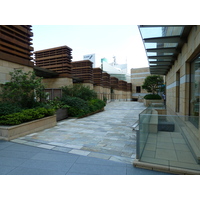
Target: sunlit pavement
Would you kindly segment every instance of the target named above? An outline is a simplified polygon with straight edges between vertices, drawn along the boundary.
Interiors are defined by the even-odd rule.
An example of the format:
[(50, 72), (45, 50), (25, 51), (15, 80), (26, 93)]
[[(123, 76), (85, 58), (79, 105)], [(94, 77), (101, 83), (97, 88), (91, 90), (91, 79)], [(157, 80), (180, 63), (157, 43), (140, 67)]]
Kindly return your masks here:
[(35, 133), (13, 140), (13, 142), (17, 142), (29, 145), (47, 148), (60, 151), (81, 155), (92, 157), (100, 158), (108, 160), (117, 161), (132, 164), (136, 154), (136, 133), (132, 130), (132, 126), (134, 122), (138, 120), (139, 114), (145, 108), (142, 103), (136, 102), (112, 102), (107, 104), (104, 111), (84, 118), (78, 119), (69, 119), (58, 122), (57, 126), (46, 130)]
[(142, 103), (136, 102), (112, 102), (107, 104), (104, 111), (91, 116), (79, 119), (67, 119), (60, 122), (55, 127), (12, 140), (11, 142), (0, 141), (0, 174), (47, 174), (51, 175), (55, 174), (88, 175), (140, 175), (144, 174), (148, 175), (163, 174), (167, 174), (133, 167), (133, 161), (136, 155), (136, 133), (132, 130), (132, 126), (138, 119), (140, 112), (145, 109)]

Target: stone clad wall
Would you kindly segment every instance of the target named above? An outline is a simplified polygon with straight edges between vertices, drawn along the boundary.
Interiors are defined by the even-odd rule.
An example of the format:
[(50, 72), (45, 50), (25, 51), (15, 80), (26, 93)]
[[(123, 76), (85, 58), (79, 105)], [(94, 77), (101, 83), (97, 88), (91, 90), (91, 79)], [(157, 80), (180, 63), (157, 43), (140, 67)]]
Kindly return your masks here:
[(143, 96), (147, 94), (147, 91), (142, 89), (142, 87), (141, 88), (141, 93), (137, 93), (136, 90), (136, 86), (142, 86), (143, 84), (144, 80), (146, 77), (151, 75), (149, 71), (149, 67), (144, 67), (146, 68), (132, 68), (131, 71), (131, 75), (132, 91), (132, 98), (137, 99), (138, 99), (138, 96)]
[(9, 74), (10, 72), (14, 72), (15, 69), (20, 69), (25, 72), (32, 71), (33, 71), (33, 68), (31, 67), (26, 66), (19, 64), (0, 59), (0, 84), (4, 84), (10, 80), (10, 76)]
[(188, 115), (189, 113), (189, 87), (190, 67), (190, 63), (200, 52), (200, 26), (196, 26), (194, 27), (193, 27), (190, 33), (188, 38), (188, 42), (183, 46), (182, 50), (174, 64), (168, 73), (166, 77), (166, 100), (167, 106), (168, 106), (175, 112), (177, 112), (177, 106), (178, 84), (177, 76), (180, 74), (180, 106), (178, 114), (183, 115)]

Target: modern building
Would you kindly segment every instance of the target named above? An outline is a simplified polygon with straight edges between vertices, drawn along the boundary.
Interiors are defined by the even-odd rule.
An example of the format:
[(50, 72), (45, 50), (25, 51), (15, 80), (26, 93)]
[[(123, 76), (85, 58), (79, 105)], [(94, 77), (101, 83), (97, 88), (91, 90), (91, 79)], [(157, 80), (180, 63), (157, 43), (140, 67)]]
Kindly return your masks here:
[(137, 159), (134, 163), (135, 166), (144, 166), (148, 168), (169, 171), (182, 174), (200, 174), (200, 128), (199, 124), (200, 116), (199, 110), (200, 106), (200, 67), (199, 63), (200, 49), (200, 25), (165, 25), (161, 26), (141, 25), (139, 27), (146, 51), (150, 66), (150, 74), (164, 75), (166, 84), (166, 107), (161, 108), (148, 109), (140, 114), (139, 133), (140, 138), (137, 142), (138, 148)]
[(14, 71), (16, 69), (21, 69), (24, 71), (33, 71), (33, 65), (34, 67), (33, 58), (33, 53), (32, 40), (33, 34), (32, 29), (30, 25), (0, 25), (0, 84), (3, 84), (10, 80), (10, 78), (9, 73)]
[(112, 76), (110, 77), (115, 77), (119, 79), (120, 80), (122, 80), (130, 83), (131, 82), (130, 79), (130, 74), (127, 73), (127, 64), (120, 64), (122, 65), (115, 64), (117, 65), (110, 64), (104, 60), (102, 62), (102, 67), (103, 71), (108, 73)]
[(47, 89), (48, 88), (58, 88), (63, 86), (72, 84), (72, 54), (72, 49), (65, 45), (66, 46), (63, 46), (52, 48), (42, 50), (34, 52), (35, 56), (35, 64), (37, 68), (38, 69), (45, 71), (43, 70), (49, 70), (47, 71), (56, 74), (51, 77), (44, 78), (43, 81)]
[(89, 60), (83, 60), (79, 61), (73, 61), (72, 64), (72, 73), (73, 83), (81, 83), (85, 85), (85, 86), (89, 86), (92, 90), (93, 88), (93, 82), (94, 84), (93, 77), (93, 63)]
[(142, 90), (142, 86), (146, 77), (151, 75), (149, 71), (149, 67), (144, 67), (146, 68), (132, 68), (131, 71), (131, 75), (132, 91), (132, 99), (135, 101), (139, 100), (139, 99), (144, 97), (147, 93), (147, 91), (143, 89)]

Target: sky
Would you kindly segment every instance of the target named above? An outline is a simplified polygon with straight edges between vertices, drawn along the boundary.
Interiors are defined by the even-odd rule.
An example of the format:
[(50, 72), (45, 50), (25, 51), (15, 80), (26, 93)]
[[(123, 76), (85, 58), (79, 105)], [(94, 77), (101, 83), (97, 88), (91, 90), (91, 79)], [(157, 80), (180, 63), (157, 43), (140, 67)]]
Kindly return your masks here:
[(96, 66), (100, 65), (100, 58), (107, 58), (109, 63), (113, 62), (113, 56), (115, 56), (117, 64), (126, 64), (127, 62), (129, 72), (131, 68), (135, 68), (148, 67), (148, 63), (143, 43), (137, 25), (32, 25), (33, 37), (33, 46), (35, 51), (66, 45), (72, 49), (72, 61), (83, 60), (83, 55), (92, 54), (96, 54)]

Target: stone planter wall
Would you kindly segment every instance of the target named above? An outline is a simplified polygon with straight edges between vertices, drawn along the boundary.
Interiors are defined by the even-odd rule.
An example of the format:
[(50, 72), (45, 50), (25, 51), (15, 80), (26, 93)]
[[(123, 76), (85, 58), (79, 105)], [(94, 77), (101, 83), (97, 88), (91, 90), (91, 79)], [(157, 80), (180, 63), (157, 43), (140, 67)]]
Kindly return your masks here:
[(56, 115), (52, 115), (54, 116), (51, 116), (43, 118), (29, 122), (20, 124), (19, 125), (9, 126), (0, 126), (0, 135), (1, 139), (7, 140), (11, 140), (20, 137), (36, 132), (49, 128), (53, 127), (57, 124), (56, 119)]
[(61, 108), (63, 109), (58, 109), (56, 112), (56, 120), (58, 121), (68, 118), (68, 115), (67, 108)]
[(164, 102), (163, 99), (157, 100), (152, 100), (154, 99), (150, 100), (144, 99), (143, 101), (145, 106), (147, 106), (147, 107), (152, 103), (163, 103)]

